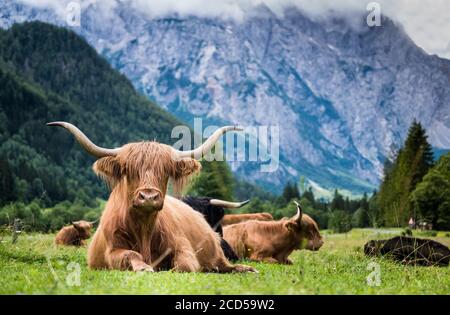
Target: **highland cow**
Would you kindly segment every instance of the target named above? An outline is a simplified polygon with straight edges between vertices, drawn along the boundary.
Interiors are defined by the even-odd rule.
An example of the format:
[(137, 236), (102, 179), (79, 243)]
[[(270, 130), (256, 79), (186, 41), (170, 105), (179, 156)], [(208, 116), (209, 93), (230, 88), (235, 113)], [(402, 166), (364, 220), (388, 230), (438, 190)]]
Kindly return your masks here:
[(186, 196), (181, 200), (190, 206), (195, 210), (201, 213), (204, 217), (210, 226), (221, 236), (221, 247), (225, 255), (229, 260), (234, 261), (238, 260), (238, 256), (234, 252), (230, 245), (223, 239), (223, 233), (222, 222), (225, 212), (224, 208), (230, 209), (234, 209), (239, 208), (243, 206), (249, 202), (249, 200), (242, 202), (233, 202), (225, 201), (218, 199), (214, 199), (207, 197), (198, 197)]
[(292, 262), (288, 257), (295, 249), (302, 249), (317, 250), (323, 245), (323, 241), (316, 223), (314, 220), (302, 212), (301, 206), (297, 203), (297, 214), (293, 217), (289, 219), (282, 219), (278, 221), (260, 221), (252, 220), (224, 227), (224, 238), (231, 246), (239, 258), (248, 258), (251, 260), (285, 264), (292, 264)]
[(91, 230), (93, 226), (93, 222), (90, 222), (81, 220), (72, 223), (72, 225), (64, 227), (57, 233), (55, 239), (55, 244), (59, 245), (85, 246), (84, 240), (89, 239), (91, 235)]
[(368, 256), (378, 256), (378, 255), (390, 257), (405, 264), (428, 266), (448, 266), (450, 259), (450, 251), (448, 247), (438, 242), (432, 240), (409, 237), (398, 236), (387, 240), (372, 240), (366, 243), (364, 247), (364, 253)]
[(70, 131), (85, 150), (98, 159), (93, 166), (94, 171), (108, 183), (112, 190), (100, 220), (99, 226), (88, 249), (88, 264), (91, 269), (112, 269), (142, 271), (150, 271), (166, 269), (189, 272), (204, 271), (227, 272), (251, 272), (255, 271), (252, 267), (231, 264), (226, 258), (220, 246), (220, 237), (211, 228), (201, 215), (186, 204), (175, 198), (166, 195), (169, 178), (172, 182), (175, 192), (180, 192), (188, 177), (200, 170), (200, 164), (197, 160), (210, 151), (221, 135), (230, 130), (239, 130), (234, 127), (222, 127), (214, 133), (199, 147), (190, 151), (179, 151), (167, 145), (151, 141), (126, 144), (119, 148), (111, 149), (101, 148), (89, 140), (87, 136), (72, 124), (64, 122), (54, 122), (47, 125), (63, 127)]

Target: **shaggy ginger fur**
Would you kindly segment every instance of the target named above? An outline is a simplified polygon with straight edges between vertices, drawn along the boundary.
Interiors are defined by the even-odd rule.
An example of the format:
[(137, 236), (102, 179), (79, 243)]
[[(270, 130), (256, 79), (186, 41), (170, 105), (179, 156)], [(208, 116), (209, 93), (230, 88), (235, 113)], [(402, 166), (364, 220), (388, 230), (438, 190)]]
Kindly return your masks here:
[[(139, 217), (139, 215), (130, 213), (130, 219), (126, 221), (126, 228), (116, 232), (114, 236), (114, 243), (108, 242), (107, 237), (109, 209), (105, 210), (99, 230), (105, 231), (101, 233), (96, 233), (92, 242), (95, 246), (90, 247), (88, 264), (93, 268), (127, 269), (131, 268), (136, 271), (142, 269), (146, 271), (149, 265), (155, 270), (166, 270), (172, 268), (177, 271), (214, 271), (218, 272), (249, 271), (243, 266), (233, 266), (227, 261), (221, 248), (219, 235), (212, 230), (201, 214), (179, 200), (170, 196), (166, 196), (163, 209), (147, 217)], [(114, 252), (110, 250), (111, 247), (122, 248)], [(153, 226), (153, 232), (148, 234), (148, 228)]]
[(85, 245), (83, 240), (90, 238), (91, 234), (92, 224), (89, 222), (82, 220), (80, 221), (73, 222), (71, 226), (67, 226), (62, 228), (57, 234), (55, 238), (55, 243), (58, 245), (64, 245), (83, 246)]
[[(142, 271), (152, 271), (172, 268), (177, 271), (193, 272), (197, 271), (242, 272), (254, 271), (253, 268), (241, 265), (233, 265), (226, 259), (220, 246), (220, 239), (200, 214), (181, 201), (166, 195), (168, 180), (171, 178), (177, 191), (181, 189), (188, 176), (200, 170), (200, 164), (194, 159), (177, 160), (172, 158), (172, 147), (154, 142), (142, 142), (124, 145), (117, 156), (110, 156), (99, 159), (94, 165), (95, 172), (106, 180), (111, 187), (112, 191), (101, 218), (100, 224), (89, 247), (88, 254), (88, 265), (92, 268), (99, 268)], [(164, 201), (161, 210), (134, 208), (132, 201), (138, 190), (146, 187), (161, 191)]]
[(274, 220), (271, 214), (266, 212), (262, 213), (258, 213), (236, 214), (230, 214), (224, 215), (224, 217), (222, 221), (223, 226), (235, 224), (242, 222), (251, 220), (264, 221), (272, 221)]
[(225, 240), (230, 244), (233, 249), (240, 258), (247, 258), (257, 261), (263, 261), (273, 263), (292, 264), (288, 257), (294, 249), (300, 249), (304, 248), (312, 250), (317, 250), (322, 246), (323, 242), (317, 226), (316, 222), (306, 214), (303, 215), (299, 214), (290, 219), (284, 219), (268, 222), (252, 220), (224, 227), (223, 231)]

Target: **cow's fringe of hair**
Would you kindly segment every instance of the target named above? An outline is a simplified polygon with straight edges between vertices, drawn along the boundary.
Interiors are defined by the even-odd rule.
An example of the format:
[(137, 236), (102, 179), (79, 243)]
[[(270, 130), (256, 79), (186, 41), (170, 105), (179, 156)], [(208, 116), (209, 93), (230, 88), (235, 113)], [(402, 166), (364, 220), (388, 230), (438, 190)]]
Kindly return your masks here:
[(193, 176), (184, 176), (176, 179), (172, 178), (171, 179), (173, 193), (176, 198), (180, 198), (182, 197), (184, 193), (186, 188), (192, 181)]

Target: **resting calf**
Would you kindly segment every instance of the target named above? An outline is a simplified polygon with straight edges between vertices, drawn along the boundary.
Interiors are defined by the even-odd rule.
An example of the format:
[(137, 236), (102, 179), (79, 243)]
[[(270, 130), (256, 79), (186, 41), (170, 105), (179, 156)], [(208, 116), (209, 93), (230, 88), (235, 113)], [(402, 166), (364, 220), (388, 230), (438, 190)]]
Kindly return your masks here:
[(82, 220), (80, 221), (73, 222), (71, 226), (67, 226), (62, 228), (57, 234), (55, 238), (55, 243), (58, 245), (66, 245), (81, 246), (85, 245), (83, 240), (90, 238), (91, 234), (91, 230), (93, 226), (92, 222), (88, 222)]
[(302, 213), (301, 206), (297, 203), (297, 214), (290, 219), (284, 219), (277, 221), (266, 222), (252, 220), (224, 227), (224, 238), (232, 247), (239, 258), (248, 258), (252, 260), (286, 264), (292, 263), (288, 258), (293, 250), (305, 248), (312, 250), (318, 250), (323, 244), (322, 238), (319, 232), (317, 224), (308, 216)]

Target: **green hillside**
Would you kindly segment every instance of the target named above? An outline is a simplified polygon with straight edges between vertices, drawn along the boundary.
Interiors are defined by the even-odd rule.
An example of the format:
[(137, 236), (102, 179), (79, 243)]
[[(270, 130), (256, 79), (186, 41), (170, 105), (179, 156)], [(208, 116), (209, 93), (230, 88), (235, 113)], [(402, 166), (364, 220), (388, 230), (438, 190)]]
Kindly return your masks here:
[(94, 160), (83, 151), (70, 134), (44, 126), (46, 122), (57, 120), (69, 121), (77, 125), (95, 142), (102, 146), (113, 147), (132, 141), (152, 139), (171, 144), (170, 135), (172, 127), (181, 123), (135, 91), (131, 83), (121, 74), (115, 70), (80, 37), (68, 30), (40, 22), (13, 25), (9, 30), (0, 30), (0, 192), (0, 204), (14, 200), (28, 202), (36, 198), (49, 205), (65, 200), (73, 201), (77, 198), (85, 201), (107, 196), (107, 190), (91, 171), (90, 166)]

